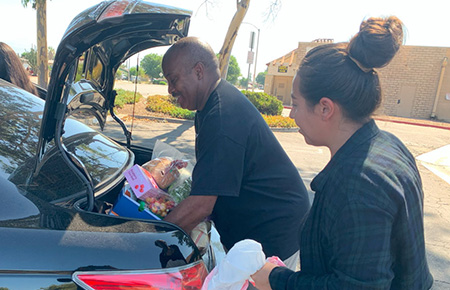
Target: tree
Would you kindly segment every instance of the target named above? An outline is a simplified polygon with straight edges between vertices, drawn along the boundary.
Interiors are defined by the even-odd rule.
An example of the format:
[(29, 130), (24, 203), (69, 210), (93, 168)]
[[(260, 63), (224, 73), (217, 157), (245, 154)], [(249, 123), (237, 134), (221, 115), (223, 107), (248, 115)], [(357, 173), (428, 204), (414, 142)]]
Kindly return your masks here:
[(144, 56), (144, 57), (140, 63), (140, 65), (143, 70), (149, 77), (154, 78), (160, 78), (160, 74), (162, 73), (161, 62), (162, 64), (162, 56), (154, 53), (152, 53)]
[(132, 67), (129, 69), (130, 75), (131, 76), (136, 76), (137, 72), (137, 71), (136, 67)]
[(52, 47), (48, 47), (48, 59), (50, 60), (54, 60), (55, 56), (55, 49)]
[(257, 83), (263, 85), (264, 85), (265, 81), (265, 78), (267, 74), (267, 69), (265, 72), (261, 72), (257, 75), (256, 80)]
[(38, 81), (38, 85), (46, 89), (48, 82), (48, 61), (47, 38), (47, 32), (46, 9), (46, 0), (21, 0), (23, 6), (27, 7), (28, 3), (32, 3), (32, 7), (36, 10), (37, 32), (37, 67)]
[(241, 78), (239, 81), (240, 88), (241, 87), (246, 88), (248, 84), (248, 78)]
[(29, 50), (31, 51), (26, 51), (21, 54), (21, 57), (27, 60), (28, 62), (28, 63), (33, 71), (36, 72), (37, 68), (37, 54), (36, 50), (33, 47)]
[(238, 77), (241, 76), (241, 72), (237, 60), (234, 56), (231, 55), (230, 58), (227, 74), (226, 80), (233, 84), (236, 84), (238, 80)]
[(231, 53), (239, 28), (249, 8), (250, 0), (236, 0), (237, 10), (231, 22), (226, 35), (221, 49), (219, 53), (219, 66), (221, 74), (221, 77), (226, 79)]
[[(239, 30), (241, 24), (249, 8), (250, 0), (236, 0), (236, 6), (237, 10), (230, 24), (226, 35), (221, 49), (219, 53), (219, 67), (222, 78), (226, 79), (232, 49)], [(271, 16), (274, 20), (278, 12), (281, 7), (281, 0), (271, 0), (271, 3), (267, 13), (266, 18), (267, 19)], [(206, 6), (206, 10), (209, 2), (215, 2), (212, 0), (204, 0), (202, 4)]]
[[(235, 85), (238, 83), (238, 79), (241, 75), (240, 67), (239, 66), (237, 60), (234, 56), (231, 55), (230, 58), (228, 69), (226, 77), (226, 80)], [(221, 55), (217, 54), (217, 58), (219, 58), (219, 56)]]

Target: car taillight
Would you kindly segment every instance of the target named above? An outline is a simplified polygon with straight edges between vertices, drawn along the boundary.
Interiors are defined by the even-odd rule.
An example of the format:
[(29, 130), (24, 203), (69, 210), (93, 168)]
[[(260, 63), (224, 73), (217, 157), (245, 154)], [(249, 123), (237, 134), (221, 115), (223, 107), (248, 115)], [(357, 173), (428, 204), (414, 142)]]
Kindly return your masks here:
[(85, 272), (75, 272), (72, 277), (74, 282), (85, 289), (103, 290), (128, 289), (138, 290), (143, 289), (149, 290), (175, 289), (190, 290), (201, 289), (203, 282), (208, 274), (204, 262), (200, 261), (192, 265), (180, 267), (156, 270), (142, 271), (107, 271)]
[(130, 1), (126, 0), (122, 0), (124, 1), (119, 1), (112, 4), (102, 13), (98, 20), (99, 21), (100, 21), (107, 18), (122, 16), (125, 10), (128, 6), (130, 3)]

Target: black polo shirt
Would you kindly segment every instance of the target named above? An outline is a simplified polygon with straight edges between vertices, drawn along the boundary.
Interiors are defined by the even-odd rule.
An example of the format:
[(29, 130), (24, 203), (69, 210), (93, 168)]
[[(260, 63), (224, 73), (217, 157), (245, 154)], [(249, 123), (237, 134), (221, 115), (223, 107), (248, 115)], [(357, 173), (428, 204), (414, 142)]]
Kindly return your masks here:
[(193, 178), (191, 195), (217, 195), (218, 198), (213, 211), (212, 218), (221, 237), (222, 243), (229, 249), (237, 242), (244, 239), (253, 239), (261, 243), (266, 256), (276, 255), (282, 259), (286, 259), (298, 250), (298, 233), (301, 222), (310, 206), (307, 191), (297, 170), (259, 112), (241, 92), (223, 79), (210, 96), (203, 110), (197, 112), (195, 121), (196, 139), (196, 164), (193, 171)]

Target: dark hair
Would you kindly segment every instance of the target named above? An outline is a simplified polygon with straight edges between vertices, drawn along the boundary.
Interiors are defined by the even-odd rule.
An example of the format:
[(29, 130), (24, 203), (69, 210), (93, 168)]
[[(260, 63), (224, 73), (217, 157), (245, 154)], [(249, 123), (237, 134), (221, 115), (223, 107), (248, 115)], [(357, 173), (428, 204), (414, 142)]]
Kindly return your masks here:
[(311, 106), (317, 104), (322, 97), (327, 97), (338, 103), (342, 108), (345, 116), (354, 121), (360, 122), (366, 120), (379, 106), (381, 102), (381, 88), (378, 74), (374, 69), (386, 66), (396, 54), (403, 42), (403, 24), (397, 17), (393, 16), (387, 18), (371, 18), (361, 23), (359, 32), (347, 43), (342, 43), (321, 45), (310, 50), (301, 62), (297, 75), (300, 80), (299, 91)]
[(27, 72), (22, 64), (20, 59), (11, 47), (4, 43), (0, 41), (0, 78), (12, 83), (21, 88), (25, 90), (36, 95), (38, 94), (37, 89), (30, 80)]

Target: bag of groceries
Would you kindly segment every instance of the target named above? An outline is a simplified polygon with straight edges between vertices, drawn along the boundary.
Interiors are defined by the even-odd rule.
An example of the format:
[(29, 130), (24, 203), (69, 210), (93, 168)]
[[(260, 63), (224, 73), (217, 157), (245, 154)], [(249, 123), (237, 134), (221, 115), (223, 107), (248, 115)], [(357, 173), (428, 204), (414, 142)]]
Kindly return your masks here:
[(189, 161), (185, 159), (183, 154), (173, 147), (158, 140), (157, 140), (152, 155), (152, 159), (141, 166), (137, 164), (123, 173), (138, 200), (137, 200), (142, 206), (143, 202), (149, 210), (160, 218), (164, 218), (170, 210), (189, 195), (190, 191), (192, 166)]
[(172, 146), (157, 139), (153, 151), (152, 160), (143, 165), (144, 168), (148, 168), (156, 177), (156, 181), (161, 184), (161, 186), (174, 200), (177, 204), (186, 198), (190, 193), (192, 180), (191, 178), (193, 167), (192, 163), (185, 158), (184, 154)]

